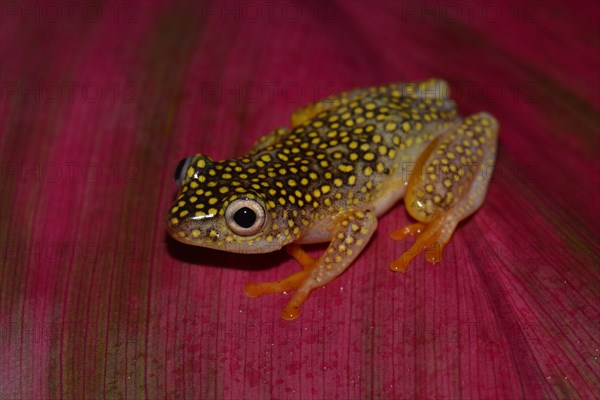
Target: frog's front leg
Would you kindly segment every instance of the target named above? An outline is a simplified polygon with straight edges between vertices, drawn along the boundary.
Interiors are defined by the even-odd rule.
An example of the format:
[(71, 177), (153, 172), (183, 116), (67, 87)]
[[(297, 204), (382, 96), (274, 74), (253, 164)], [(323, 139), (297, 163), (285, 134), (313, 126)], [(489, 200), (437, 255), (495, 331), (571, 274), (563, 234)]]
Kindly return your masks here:
[(405, 199), (405, 204), (410, 214), (420, 222), (392, 232), (391, 237), (398, 241), (409, 235), (416, 236), (417, 240), (409, 250), (391, 264), (391, 269), (395, 271), (405, 271), (412, 258), (424, 251), (428, 261), (434, 263), (439, 261), (444, 247), (451, 237), (457, 224), (477, 210), (484, 200), (495, 162), (497, 141), (498, 123), (492, 116), (486, 113), (480, 113), (468, 117), (462, 123), (439, 138), (431, 145), (418, 161), (414, 172), (410, 177)]
[(283, 292), (295, 289), (293, 296), (281, 313), (282, 319), (293, 320), (299, 316), (301, 304), (307, 299), (311, 291), (326, 284), (336, 278), (349, 266), (365, 247), (376, 229), (377, 225), (377, 218), (369, 211), (361, 211), (356, 210), (343, 213), (336, 222), (331, 241), (325, 252), (316, 260), (312, 258), (302, 250), (299, 246), (294, 244), (287, 246), (286, 250), (302, 265), (303, 270), (293, 274), (279, 281), (247, 284), (245, 288), (245, 293), (251, 297), (256, 297), (266, 294)]

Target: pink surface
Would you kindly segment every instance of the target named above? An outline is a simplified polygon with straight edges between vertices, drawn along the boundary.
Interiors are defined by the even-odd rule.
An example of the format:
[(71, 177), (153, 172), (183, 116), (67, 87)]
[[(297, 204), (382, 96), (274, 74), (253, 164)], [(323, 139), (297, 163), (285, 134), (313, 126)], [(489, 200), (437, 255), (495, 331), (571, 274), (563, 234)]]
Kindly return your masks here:
[[(1, 168), (0, 231), (0, 398), (328, 398), (590, 398), (599, 396), (600, 193), (599, 130), (600, 9), (597, 2), (387, 2), (178, 2), (26, 3), (0, 2), (0, 156)], [(261, 135), (288, 122), (292, 110), (331, 93), (356, 87), (435, 76), (449, 80), (463, 114), (488, 110), (501, 122), (498, 166), (482, 210), (459, 227), (439, 264), (432, 267), (420, 256), (405, 274), (393, 274), (387, 265), (409, 247), (388, 239), (388, 233), (410, 221), (402, 205), (382, 218), (374, 241), (343, 276), (310, 296), (298, 321), (286, 322), (278, 317), (288, 295), (248, 299), (241, 290), (245, 282), (277, 279), (299, 268), (286, 254), (242, 256), (188, 247), (166, 238), (164, 216), (176, 190), (171, 176), (178, 159), (199, 151), (217, 159), (239, 156)]]

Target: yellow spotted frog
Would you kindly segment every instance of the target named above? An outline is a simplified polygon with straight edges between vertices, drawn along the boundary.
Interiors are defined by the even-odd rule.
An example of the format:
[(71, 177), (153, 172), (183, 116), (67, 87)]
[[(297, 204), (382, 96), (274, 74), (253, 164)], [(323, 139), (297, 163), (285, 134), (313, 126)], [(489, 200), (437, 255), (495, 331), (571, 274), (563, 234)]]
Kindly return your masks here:
[[(180, 161), (174, 174), (180, 191), (168, 214), (168, 232), (176, 240), (193, 245), (238, 253), (265, 253), (284, 248), (302, 265), (302, 270), (276, 282), (250, 283), (244, 289), (250, 297), (294, 290), (293, 295), (281, 313), (284, 319), (297, 319), (302, 304), (313, 289), (323, 286), (341, 274), (361, 253), (377, 228), (377, 219), (402, 198), (408, 211), (418, 222), (391, 232), (391, 238), (399, 240), (409, 235), (417, 237), (412, 247), (389, 266), (395, 271), (404, 271), (413, 257), (422, 252), (430, 263), (438, 262), (458, 223), (476, 211), (484, 200), (496, 156), (498, 123), (491, 115), (483, 112), (462, 119), (450, 97), (447, 82), (432, 79), (419, 82), (401, 83), (348, 91), (309, 105), (292, 113), (290, 128), (279, 128), (259, 140), (247, 154), (235, 159), (216, 161), (205, 155), (197, 154)], [(328, 247), (318, 259), (312, 259), (299, 245), (327, 241)]]

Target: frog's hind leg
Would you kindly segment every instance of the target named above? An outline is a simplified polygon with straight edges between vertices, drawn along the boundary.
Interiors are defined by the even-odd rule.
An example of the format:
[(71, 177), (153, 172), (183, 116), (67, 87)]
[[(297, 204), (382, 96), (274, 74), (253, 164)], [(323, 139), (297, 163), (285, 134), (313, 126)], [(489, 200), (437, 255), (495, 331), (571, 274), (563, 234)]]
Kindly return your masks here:
[(414, 173), (410, 177), (405, 199), (405, 204), (410, 214), (420, 222), (392, 232), (391, 237), (396, 240), (401, 240), (410, 235), (418, 238), (410, 249), (389, 266), (395, 271), (405, 271), (413, 257), (425, 251), (428, 262), (435, 263), (441, 259), (443, 248), (450, 239), (458, 223), (476, 211), (484, 200), (495, 162), (497, 141), (498, 123), (492, 116), (486, 113), (480, 113), (467, 117), (460, 125), (446, 133), (433, 143), (433, 147), (424, 153), (424, 160), (418, 160)]
[(251, 283), (245, 286), (245, 292), (251, 297), (257, 297), (262, 295), (283, 292), (294, 289), (295, 291), (288, 303), (281, 313), (282, 318), (289, 320), (299, 317), (300, 306), (308, 297), (311, 291), (330, 282), (342, 273), (354, 260), (368, 243), (377, 226), (377, 221), (374, 215), (369, 211), (350, 211), (340, 216), (336, 224), (330, 244), (324, 253), (316, 260), (312, 258), (297, 245), (290, 245), (285, 249), (302, 265), (303, 269), (279, 281), (259, 283)]

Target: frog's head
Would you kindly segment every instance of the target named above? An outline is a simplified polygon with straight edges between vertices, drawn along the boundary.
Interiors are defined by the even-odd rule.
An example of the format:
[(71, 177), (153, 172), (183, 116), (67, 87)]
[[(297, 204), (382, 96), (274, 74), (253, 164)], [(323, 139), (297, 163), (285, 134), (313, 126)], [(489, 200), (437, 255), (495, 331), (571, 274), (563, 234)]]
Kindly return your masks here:
[(167, 223), (169, 234), (178, 241), (192, 245), (239, 253), (265, 253), (279, 249), (286, 243), (286, 237), (274, 230), (274, 221), (279, 218), (260, 191), (260, 187), (256, 178), (250, 180), (241, 161), (215, 162), (207, 156), (197, 154), (180, 161), (175, 172), (175, 180), (180, 188), (175, 201), (169, 211)]

